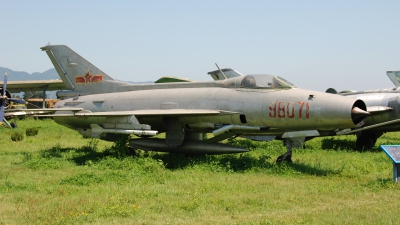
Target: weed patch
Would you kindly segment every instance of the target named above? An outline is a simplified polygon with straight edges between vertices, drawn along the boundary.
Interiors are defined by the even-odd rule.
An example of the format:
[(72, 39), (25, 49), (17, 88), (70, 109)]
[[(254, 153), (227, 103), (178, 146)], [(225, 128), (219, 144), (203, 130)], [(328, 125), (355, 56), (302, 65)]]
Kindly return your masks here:
[(106, 204), (100, 204), (99, 207), (99, 213), (101, 217), (115, 217), (130, 218), (134, 216), (137, 212), (141, 210), (141, 206), (136, 203), (135, 201), (130, 199), (130, 197), (122, 193), (116, 193), (118, 194), (112, 196), (108, 196), (107, 199)]
[(38, 134), (39, 130), (39, 128), (37, 127), (30, 127), (26, 129), (26, 136), (36, 136)]
[(11, 133), (11, 140), (15, 142), (23, 141), (25, 137), (24, 132), (22, 129), (14, 129)]

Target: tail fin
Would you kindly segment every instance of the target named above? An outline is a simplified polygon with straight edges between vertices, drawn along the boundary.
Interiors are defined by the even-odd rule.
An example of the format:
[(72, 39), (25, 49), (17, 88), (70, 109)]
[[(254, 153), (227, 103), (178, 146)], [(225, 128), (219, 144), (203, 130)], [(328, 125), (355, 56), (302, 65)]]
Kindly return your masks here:
[(53, 64), (63, 82), (67, 88), (67, 89), (76, 91), (77, 93), (94, 94), (118, 91), (118, 87), (123, 86), (124, 83), (118, 82), (81, 56), (65, 45), (48, 45), (40, 48), (46, 52)]
[(398, 87), (400, 86), (400, 71), (387, 71), (387, 75), (397, 88)]

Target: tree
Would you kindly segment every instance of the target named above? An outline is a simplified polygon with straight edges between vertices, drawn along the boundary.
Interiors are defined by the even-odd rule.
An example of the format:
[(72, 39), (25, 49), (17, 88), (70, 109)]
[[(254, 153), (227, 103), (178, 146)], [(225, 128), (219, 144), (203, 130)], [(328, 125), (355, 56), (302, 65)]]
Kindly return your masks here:
[(23, 99), (26, 100), (30, 99), (31, 98), (43, 98), (43, 97), (47, 98), (47, 95), (44, 96), (43, 92), (41, 91), (26, 91), (28, 92), (24, 92)]

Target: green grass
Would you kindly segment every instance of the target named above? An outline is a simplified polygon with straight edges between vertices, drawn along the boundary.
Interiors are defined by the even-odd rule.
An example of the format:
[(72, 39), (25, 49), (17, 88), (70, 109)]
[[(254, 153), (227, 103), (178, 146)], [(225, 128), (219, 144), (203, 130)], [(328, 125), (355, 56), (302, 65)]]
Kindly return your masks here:
[(292, 164), (276, 164), (275, 159), (286, 150), (281, 141), (263, 142), (254, 142), (242, 139), (229, 141), (251, 149), (250, 153), (227, 155), (188, 157), (184, 155), (138, 151), (136, 156), (130, 156), (117, 145), (99, 140), (85, 139), (76, 132), (56, 124), (51, 120), (18, 120), (19, 130), (37, 126), (39, 133), (35, 136), (26, 136), (24, 140), (17, 142), (11, 140), (12, 130), (0, 127), (0, 224), (397, 224), (400, 186), (392, 181), (392, 164), (388, 157), (378, 148), (379, 144), (399, 144), (400, 133), (389, 133), (380, 138), (375, 148), (369, 151), (359, 152), (353, 151), (355, 136), (317, 138), (306, 142), (307, 149), (295, 150)]

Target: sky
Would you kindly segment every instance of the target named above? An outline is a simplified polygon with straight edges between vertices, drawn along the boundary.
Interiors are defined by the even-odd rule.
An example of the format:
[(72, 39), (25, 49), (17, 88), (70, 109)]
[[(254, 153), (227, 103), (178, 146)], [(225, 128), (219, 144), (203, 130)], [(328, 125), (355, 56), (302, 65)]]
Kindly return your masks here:
[(141, 1), (92, 1), (78, 0), (60, 1), (0, 0), (0, 66), (16, 71), (35, 72), (43, 72), (53, 67), (47, 55), (39, 49), (48, 44), (65, 44), (115, 79), (126, 81), (154, 81), (163, 76), (175, 76), (200, 81), (212, 80), (207, 72), (216, 70), (215, 62), (222, 68), (232, 68), (244, 74), (269, 74), (281, 76), (301, 88), (320, 91), (324, 91), (331, 87), (339, 91), (346, 90), (364, 90), (394, 87), (393, 83), (386, 76), (386, 70), (400, 70), (400, 1), (339, 0), (331, 1), (304, 0), (280, 1), (259, 0), (251, 1), (224, 0), (158, 1), (153, 0)]

